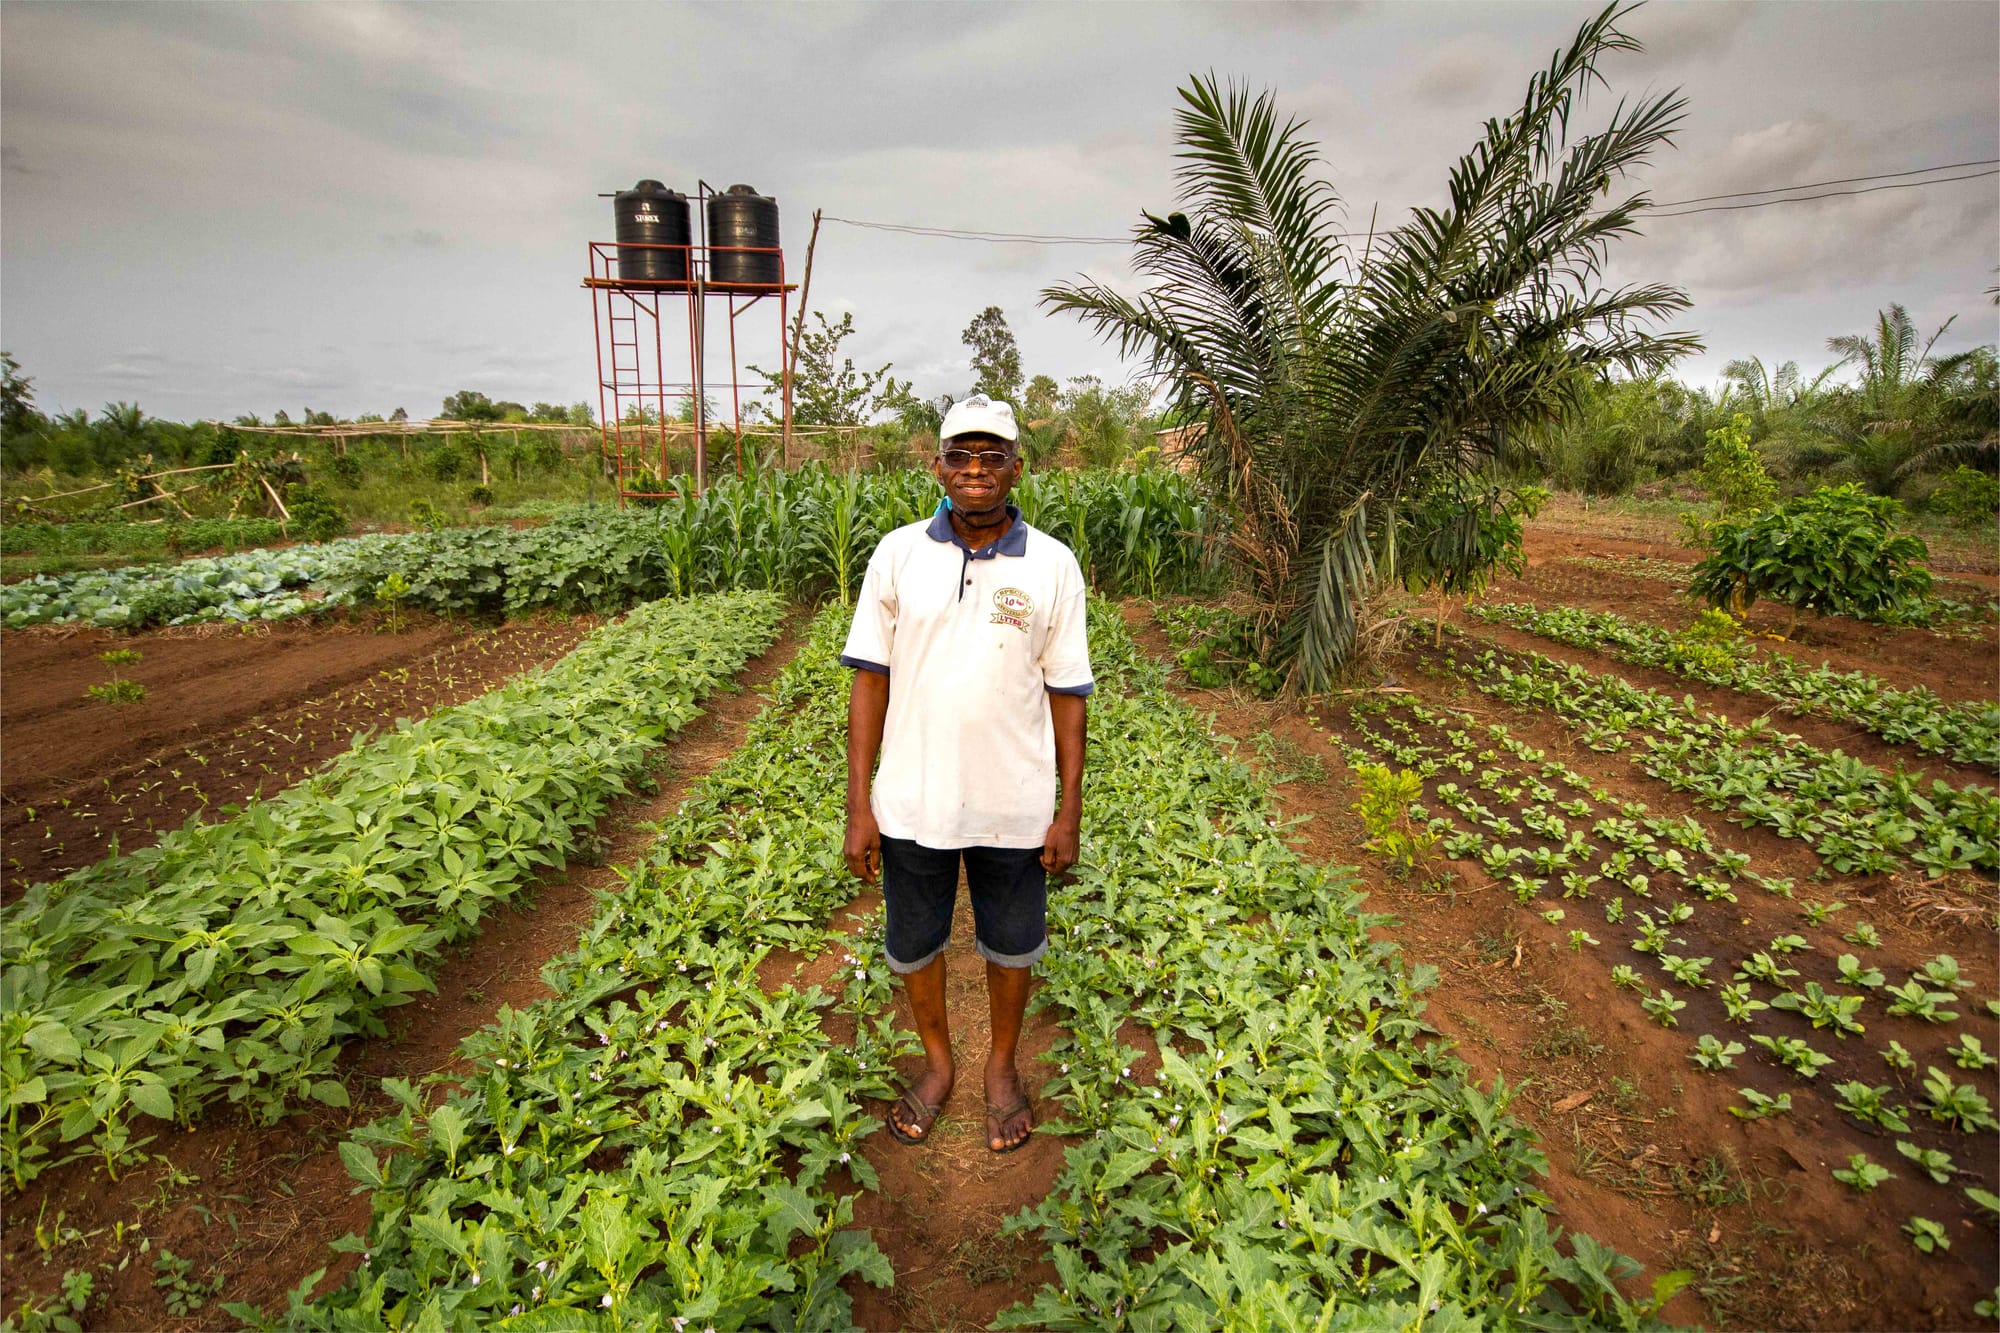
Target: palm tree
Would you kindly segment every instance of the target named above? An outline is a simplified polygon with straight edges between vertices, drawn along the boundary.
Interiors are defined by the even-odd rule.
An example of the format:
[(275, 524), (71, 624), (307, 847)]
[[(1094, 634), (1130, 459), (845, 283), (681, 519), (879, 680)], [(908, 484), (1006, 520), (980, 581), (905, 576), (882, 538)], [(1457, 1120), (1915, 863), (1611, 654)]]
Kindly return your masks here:
[(1260, 629), (1294, 689), (1329, 687), (1351, 657), (1378, 557), (1392, 565), (1398, 501), (1443, 479), (1462, 478), (1517, 450), (1521, 435), (1559, 419), (1576, 401), (1585, 374), (1647, 374), (1699, 345), (1691, 336), (1641, 333), (1639, 323), (1688, 306), (1681, 289), (1651, 284), (1608, 290), (1599, 285), (1608, 244), (1633, 231), (1644, 194), (1609, 201), (1612, 186), (1672, 139), (1685, 105), (1676, 92), (1619, 102), (1602, 131), (1572, 137), (1571, 125), (1605, 55), (1639, 48), (1616, 24), (1627, 9), (1614, 4), (1581, 26), (1572, 44), (1532, 78), (1519, 109), (1494, 121), (1450, 174), (1450, 201), (1356, 247), (1343, 244), (1339, 203), (1298, 120), (1280, 123), (1273, 99), (1198, 77), (1179, 92), (1180, 210), (1136, 227), (1136, 264), (1154, 283), (1135, 299), (1093, 282), (1047, 288), (1044, 305), (1073, 312), (1167, 383), (1174, 408), (1209, 422), (1198, 453), (1206, 474), (1229, 491), (1243, 515), (1232, 538), (1260, 603)]
[(1812, 435), (1789, 446), (1794, 468), (1858, 481), (1872, 493), (1894, 497), (1917, 475), (1964, 463), (1993, 471), (2000, 460), (2000, 406), (1993, 349), (1984, 346), (1937, 358), (1931, 351), (1956, 318), (1947, 319), (1919, 346), (1916, 326), (1901, 303), (1878, 312), (1876, 327), (1868, 334), (1831, 337), (1827, 346), (1842, 357), (1819, 378), (1850, 365), (1859, 367), (1859, 383), (1816, 404), (1802, 416)]

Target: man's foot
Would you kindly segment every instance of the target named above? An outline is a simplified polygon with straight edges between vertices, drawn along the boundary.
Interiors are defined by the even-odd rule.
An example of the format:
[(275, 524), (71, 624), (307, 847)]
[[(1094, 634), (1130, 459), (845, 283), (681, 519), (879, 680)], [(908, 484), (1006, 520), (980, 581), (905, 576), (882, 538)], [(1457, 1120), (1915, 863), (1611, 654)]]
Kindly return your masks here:
[(906, 1144), (918, 1144), (926, 1141), (932, 1126), (949, 1097), (954, 1081), (953, 1074), (948, 1071), (927, 1070), (918, 1080), (907, 1088), (902, 1098), (891, 1106), (889, 1113), (889, 1128), (893, 1137)]
[(1011, 1152), (1021, 1147), (1030, 1136), (1034, 1124), (1032, 1107), (1016, 1071), (1010, 1065), (998, 1070), (988, 1069), (986, 1077), (986, 1127), (990, 1150), (998, 1153)]

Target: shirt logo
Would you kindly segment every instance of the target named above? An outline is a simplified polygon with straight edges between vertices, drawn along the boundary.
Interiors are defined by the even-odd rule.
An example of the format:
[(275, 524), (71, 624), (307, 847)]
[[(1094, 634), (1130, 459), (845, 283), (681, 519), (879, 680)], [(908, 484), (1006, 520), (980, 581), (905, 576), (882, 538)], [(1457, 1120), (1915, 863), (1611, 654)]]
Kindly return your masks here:
[(995, 610), (990, 623), (1012, 626), (1027, 634), (1034, 607), (1032, 600), (1020, 589), (1008, 587), (995, 592), (993, 599)]

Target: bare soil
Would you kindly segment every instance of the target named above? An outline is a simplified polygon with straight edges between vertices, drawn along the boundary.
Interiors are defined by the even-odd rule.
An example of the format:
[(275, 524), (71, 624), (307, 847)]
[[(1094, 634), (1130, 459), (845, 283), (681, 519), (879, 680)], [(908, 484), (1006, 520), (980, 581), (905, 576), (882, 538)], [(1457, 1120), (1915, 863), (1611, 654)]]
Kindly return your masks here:
[[(206, 626), (124, 635), (102, 630), (10, 631), (0, 638), (5, 687), (0, 692), (0, 841), (6, 868), (0, 890), (10, 901), (31, 883), (52, 879), (111, 854), (151, 845), (165, 832), (291, 785), (348, 749), (358, 736), (465, 701), (563, 655), (600, 622), (594, 617), (532, 618), (483, 629), (427, 617), (399, 633), (376, 632), (359, 624), (280, 623), (246, 628)], [(116, 704), (91, 698), (86, 690), (111, 675), (98, 655), (113, 648), (137, 649), (142, 660), (116, 670), (146, 689), (139, 702)]]
[[(775, 677), (797, 652), (803, 623), (794, 622), (775, 646), (746, 666), (734, 692), (721, 693), (659, 754), (653, 792), (621, 799), (604, 815), (589, 863), (575, 863), (484, 923), (480, 936), (441, 960), (435, 993), (395, 1012), (390, 1039), (353, 1045), (338, 1070), (354, 1104), (348, 1109), (308, 1107), (269, 1127), (220, 1113), (189, 1134), (165, 1136), (149, 1147), (157, 1159), (111, 1183), (82, 1164), (60, 1168), (5, 1199), (0, 1239), (9, 1312), (26, 1297), (46, 1301), (68, 1269), (95, 1273), (98, 1287), (83, 1324), (88, 1330), (234, 1329), (220, 1303), (244, 1300), (281, 1315), (287, 1293), (322, 1268), (321, 1292), (351, 1273), (359, 1256), (331, 1253), (329, 1244), (346, 1234), (365, 1234), (371, 1210), (337, 1155), (337, 1145), (355, 1127), (390, 1109), (379, 1080), (457, 1071), (461, 1039), (491, 1022), (502, 1006), (521, 1007), (549, 994), (539, 975), (544, 964), (573, 947), (602, 895), (623, 888), (618, 868), (644, 858), (659, 820), (669, 815), (697, 780), (733, 752), (763, 701), (753, 690)], [(163, 1250), (190, 1262), (193, 1280), (222, 1278), (222, 1292), (189, 1316), (170, 1315), (153, 1267)]]

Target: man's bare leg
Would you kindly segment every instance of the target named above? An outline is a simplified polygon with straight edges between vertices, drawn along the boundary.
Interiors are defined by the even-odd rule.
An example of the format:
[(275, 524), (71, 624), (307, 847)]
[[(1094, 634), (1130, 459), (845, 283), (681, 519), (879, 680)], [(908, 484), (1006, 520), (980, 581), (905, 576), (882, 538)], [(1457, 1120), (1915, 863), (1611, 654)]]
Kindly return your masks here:
[[(989, 1107), (1008, 1107), (1023, 1097), (1024, 1089), (1015, 1067), (1016, 1051), (1032, 975), (1031, 967), (1008, 968), (988, 961), (987, 967), (992, 1043), (985, 1073), (985, 1096)], [(1009, 1117), (997, 1127), (999, 1133), (989, 1140), (989, 1149), (1002, 1150), (1024, 1141), (1031, 1129), (1031, 1117), (1025, 1110)]]
[[(926, 1068), (911, 1090), (927, 1106), (942, 1106), (951, 1092), (956, 1076), (947, 1018), (945, 996), (946, 958), (942, 952), (920, 970), (901, 975), (919, 1036), (925, 1048)], [(916, 1133), (915, 1127), (907, 1123), (906, 1114), (900, 1106), (892, 1106), (890, 1114), (896, 1125), (906, 1133)]]

